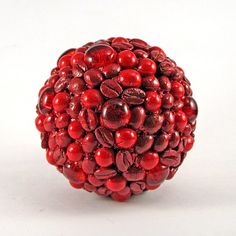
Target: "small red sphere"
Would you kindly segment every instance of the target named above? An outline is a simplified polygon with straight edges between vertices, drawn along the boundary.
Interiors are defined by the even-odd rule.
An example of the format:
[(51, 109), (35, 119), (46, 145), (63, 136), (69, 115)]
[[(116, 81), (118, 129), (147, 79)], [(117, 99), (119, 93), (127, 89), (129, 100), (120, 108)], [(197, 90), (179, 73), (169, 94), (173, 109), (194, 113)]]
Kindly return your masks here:
[(49, 149), (47, 149), (46, 154), (46, 158), (49, 164), (54, 165), (56, 165), (56, 163), (53, 157), (53, 151)]
[(44, 124), (45, 115), (38, 115), (35, 120), (35, 124), (37, 129), (39, 130), (37, 131), (44, 132), (45, 132), (44, 126), (43, 122)]
[(73, 121), (69, 124), (68, 128), (68, 132), (71, 138), (75, 139), (79, 139), (83, 136), (84, 132), (84, 131), (80, 123), (80, 122), (77, 121)]
[(66, 92), (62, 92), (57, 94), (56, 95), (53, 100), (53, 107), (56, 112), (61, 112), (65, 111), (69, 104), (70, 98), (69, 94), (66, 93)]
[(129, 128), (123, 128), (116, 131), (115, 136), (115, 141), (117, 146), (125, 149), (130, 148), (134, 146), (137, 140), (137, 135), (135, 131)]
[(98, 108), (102, 105), (103, 101), (102, 95), (101, 94), (98, 90), (94, 89), (89, 89), (85, 91), (84, 91), (81, 96), (81, 102), (82, 106), (84, 106), (86, 108)]
[(142, 78), (139, 72), (135, 70), (131, 69), (127, 69), (122, 71), (121, 71), (118, 77), (118, 81), (120, 82), (122, 86), (127, 87), (140, 87), (142, 82)]
[(141, 159), (140, 164), (145, 170), (150, 170), (154, 168), (158, 163), (159, 161), (159, 157), (158, 153), (154, 152), (146, 152), (146, 153), (142, 155)]
[(70, 60), (71, 62), (71, 56), (69, 55), (65, 55), (61, 57), (58, 62), (57, 66), (60, 68), (66, 67), (67, 66), (71, 66)]
[(125, 187), (124, 189), (118, 192), (113, 192), (111, 195), (112, 199), (116, 201), (123, 202), (128, 200), (131, 196), (131, 191), (129, 187)]
[(67, 148), (67, 153), (66, 153), (69, 159), (69, 160), (73, 161), (77, 161), (81, 160), (83, 153), (81, 145), (78, 143), (74, 143), (76, 142), (69, 144), (69, 146)]
[(175, 126), (177, 131), (183, 131), (185, 127), (187, 124), (187, 117), (183, 111), (177, 111), (175, 114)]
[(87, 84), (88, 86), (92, 88), (98, 85), (103, 81), (103, 77), (100, 71), (96, 69), (91, 69), (87, 71), (84, 74), (84, 80)]
[(103, 147), (105, 148), (100, 148), (96, 150), (95, 155), (95, 159), (98, 165), (102, 167), (106, 167), (110, 166), (113, 162), (114, 158), (114, 153), (112, 149), (108, 148)]
[(127, 68), (132, 68), (136, 65), (138, 61), (136, 56), (132, 51), (128, 50), (125, 50), (119, 53), (117, 58), (118, 62), (122, 67)]
[(116, 176), (112, 178), (111, 178), (106, 181), (106, 187), (110, 190), (114, 192), (116, 192), (120, 191), (125, 188), (126, 184), (126, 179), (122, 176)]
[(183, 97), (185, 93), (184, 86), (180, 83), (176, 81), (173, 81), (171, 84), (171, 92), (174, 97), (178, 99), (182, 98)]
[(55, 126), (55, 119), (53, 114), (50, 114), (46, 115), (46, 116), (43, 123), (44, 127), (44, 129), (48, 132), (50, 132), (54, 130)]
[(160, 96), (157, 92), (153, 91), (148, 91), (146, 94), (145, 108), (149, 111), (154, 112), (160, 111), (159, 110), (161, 106), (161, 100)]
[(145, 59), (141, 59), (139, 63), (138, 70), (142, 76), (148, 76), (153, 75), (155, 74), (157, 69), (156, 65), (154, 61), (148, 58), (143, 58)]
[(60, 128), (64, 128), (67, 127), (70, 121), (70, 118), (68, 114), (67, 113), (63, 113), (59, 115), (56, 120), (56, 127), (60, 129)]

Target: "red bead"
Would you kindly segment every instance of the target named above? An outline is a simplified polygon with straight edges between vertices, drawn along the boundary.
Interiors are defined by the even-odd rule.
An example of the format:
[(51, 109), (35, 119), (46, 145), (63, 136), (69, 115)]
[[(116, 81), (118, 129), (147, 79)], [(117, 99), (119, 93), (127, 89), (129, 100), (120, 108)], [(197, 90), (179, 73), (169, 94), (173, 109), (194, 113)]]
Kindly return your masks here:
[(118, 77), (118, 81), (120, 82), (122, 86), (127, 87), (140, 87), (142, 82), (142, 78), (139, 72), (135, 70), (131, 69), (126, 69), (121, 71)]
[(53, 107), (56, 112), (61, 112), (65, 111), (69, 104), (70, 100), (70, 99), (69, 95), (65, 92), (61, 92), (57, 94), (56, 95), (53, 100)]
[(81, 145), (78, 143), (71, 143), (67, 148), (67, 153), (66, 153), (69, 159), (69, 160), (73, 161), (77, 161), (81, 160), (83, 153)]
[(146, 89), (149, 90), (156, 91), (160, 89), (160, 85), (158, 79), (154, 76), (148, 76), (144, 78), (143, 78), (142, 82), (142, 86)]
[(103, 44), (97, 44), (99, 45), (94, 45), (88, 48), (88, 49), (85, 53), (84, 60), (87, 65), (91, 68), (92, 67), (98, 68), (109, 64), (114, 62), (116, 59), (117, 52), (111, 47), (107, 45)]
[(55, 127), (55, 120), (53, 115), (52, 114), (48, 114), (45, 118), (43, 123), (44, 127), (45, 130), (49, 132), (53, 131)]
[(106, 102), (103, 106), (102, 109), (101, 116), (100, 116), (102, 124), (108, 128), (115, 129), (117, 129), (124, 126), (128, 124), (130, 119), (131, 115), (128, 105), (122, 99), (116, 98), (115, 99), (111, 99)]
[(96, 162), (92, 159), (88, 158), (85, 158), (82, 162), (82, 170), (87, 174), (93, 174), (95, 170), (96, 166)]
[(141, 159), (140, 164), (145, 170), (150, 170), (154, 168), (158, 163), (159, 161), (159, 157), (158, 153), (154, 152), (146, 152), (146, 153), (142, 155)]
[(112, 42), (113, 43), (118, 43), (122, 42), (126, 43), (130, 42), (125, 38), (121, 37), (117, 37), (113, 39)]
[(84, 106), (86, 108), (97, 108), (101, 106), (103, 102), (103, 99), (101, 94), (98, 90), (94, 89), (89, 89), (85, 91), (84, 91), (81, 96), (81, 102), (82, 106)]
[(186, 97), (184, 100), (184, 105), (182, 109), (183, 111), (186, 115), (188, 119), (188, 121), (192, 122), (195, 121), (198, 113), (198, 109), (196, 101), (191, 97)]
[(96, 150), (95, 155), (95, 159), (98, 165), (102, 167), (106, 167), (110, 166), (113, 162), (114, 158), (114, 153), (112, 149), (108, 148), (100, 148)]
[(179, 99), (183, 97), (185, 93), (185, 91), (183, 85), (176, 81), (173, 81), (171, 84), (171, 92), (174, 97)]
[(166, 166), (159, 164), (155, 167), (155, 168), (151, 170), (147, 173), (146, 180), (147, 185), (151, 186), (155, 186), (163, 182), (167, 177), (169, 173), (169, 168)]
[(159, 110), (161, 106), (161, 99), (158, 93), (154, 91), (148, 91), (147, 93), (146, 91), (146, 96), (145, 107), (148, 111), (155, 112), (159, 111)]
[(126, 148), (124, 149), (130, 148), (134, 146), (137, 140), (137, 135), (135, 131), (129, 128), (123, 128), (117, 131), (116, 130), (115, 137), (115, 141), (117, 146), (121, 148)]
[(72, 182), (77, 184), (81, 184), (85, 182), (86, 180), (86, 176), (84, 172), (80, 168), (71, 166), (72, 165), (65, 165), (63, 168), (63, 173), (65, 176), (66, 177)]
[(56, 120), (56, 127), (60, 129), (61, 128), (63, 128), (67, 127), (70, 121), (70, 119), (68, 115), (69, 114), (63, 113), (59, 115)]
[(72, 93), (76, 95), (80, 95), (84, 90), (86, 90), (85, 82), (82, 79), (78, 78), (73, 78), (72, 80), (71, 78), (68, 88), (70, 91)]
[(73, 53), (75, 54), (71, 56), (70, 61), (71, 66), (74, 66), (84, 60), (84, 53), (80, 52), (76, 52), (78, 53)]
[(187, 117), (184, 112), (180, 111), (177, 111), (175, 114), (175, 126), (177, 131), (183, 131), (185, 127), (187, 124)]
[(70, 185), (74, 188), (76, 189), (80, 189), (83, 188), (84, 184), (83, 183), (79, 184), (69, 181)]
[(66, 66), (71, 66), (70, 62), (71, 58), (71, 56), (69, 55), (65, 55), (61, 57), (58, 62), (57, 66), (60, 68), (62, 68)]
[(35, 125), (38, 130), (38, 131), (43, 132), (45, 132), (44, 125), (43, 124), (45, 117), (44, 115), (38, 115), (35, 120)]
[(44, 114), (50, 112), (50, 111), (53, 107), (53, 104), (52, 106), (54, 95), (55, 95), (53, 89), (50, 87), (46, 87), (48, 86), (44, 87), (40, 90), (39, 95), (39, 99), (38, 106), (40, 113)]
[(162, 101), (162, 107), (166, 109), (170, 109), (174, 104), (174, 97), (171, 95), (173, 94), (167, 93), (163, 96)]
[(53, 157), (53, 151), (49, 149), (47, 149), (46, 154), (46, 158), (49, 164), (53, 165), (57, 164), (56, 163)]
[(110, 190), (114, 192), (116, 192), (120, 191), (126, 187), (126, 181), (124, 177), (122, 176), (116, 176), (112, 178), (111, 178), (106, 181), (106, 187)]
[(154, 61), (148, 58), (143, 58), (145, 59), (141, 59), (139, 63), (138, 70), (142, 76), (148, 76), (153, 75), (155, 74), (157, 69), (156, 64)]
[(84, 132), (84, 130), (83, 130), (81, 125), (80, 122), (76, 121), (72, 121), (69, 125), (68, 128), (68, 132), (71, 138), (75, 139), (79, 139), (83, 136)]
[(117, 60), (120, 65), (125, 68), (132, 68), (136, 65), (138, 61), (136, 55), (131, 51), (129, 50), (125, 50), (121, 52), (118, 55)]
[(184, 152), (187, 152), (191, 150), (194, 143), (194, 138), (190, 135), (187, 136), (183, 138)]

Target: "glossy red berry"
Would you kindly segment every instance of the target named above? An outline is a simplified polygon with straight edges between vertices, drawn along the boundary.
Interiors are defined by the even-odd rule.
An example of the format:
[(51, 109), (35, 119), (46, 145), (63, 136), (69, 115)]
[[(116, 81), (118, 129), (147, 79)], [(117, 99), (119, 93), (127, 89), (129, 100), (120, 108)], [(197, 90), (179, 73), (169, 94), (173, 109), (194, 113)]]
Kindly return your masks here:
[(125, 149), (130, 148), (134, 146), (137, 140), (137, 135), (135, 131), (131, 129), (127, 128), (123, 128), (116, 131), (115, 138), (116, 145), (120, 148), (124, 148)]
[(38, 103), (36, 107), (37, 116), (35, 120), (35, 125), (40, 134), (41, 147), (46, 149), (46, 160), (68, 179), (69, 184), (74, 188), (94, 192), (99, 195), (109, 197), (116, 201), (126, 201), (133, 195), (137, 195), (149, 190), (158, 189), (165, 180), (172, 179), (193, 146), (198, 110), (197, 104), (192, 95), (192, 90), (189, 81), (186, 77), (184, 71), (157, 46), (150, 46), (147, 42), (136, 38), (113, 37), (106, 40), (101, 39), (76, 48), (71, 48), (62, 54), (38, 94)]
[(98, 165), (102, 167), (106, 167), (110, 166), (113, 162), (114, 158), (114, 153), (112, 149), (108, 148), (103, 147), (105, 148), (100, 148), (96, 150), (95, 155), (95, 159)]

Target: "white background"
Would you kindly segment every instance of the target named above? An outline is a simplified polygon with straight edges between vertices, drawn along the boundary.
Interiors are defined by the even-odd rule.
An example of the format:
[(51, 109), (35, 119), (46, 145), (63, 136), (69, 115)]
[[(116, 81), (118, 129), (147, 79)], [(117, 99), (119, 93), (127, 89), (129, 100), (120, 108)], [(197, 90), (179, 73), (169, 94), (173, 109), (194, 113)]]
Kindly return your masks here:
[[(236, 235), (236, 175), (235, 171), (236, 157), (236, 67), (235, 0), (208, 0), (132, 1), (103, 0), (98, 1), (80, 0), (52, 1), (0, 0), (0, 147), (0, 236), (17, 235), (51, 236), (58, 235), (114, 235), (162, 235), (167, 236)], [(72, 189), (57, 171), (46, 163), (44, 151), (40, 147), (39, 134), (34, 127), (35, 111), (38, 91), (48, 77), (51, 69), (55, 64), (58, 56), (65, 50), (72, 47), (78, 47), (88, 42), (113, 36), (136, 37), (146, 40), (149, 44), (159, 46), (185, 70), (187, 76), (191, 81), (194, 94), (199, 106), (199, 113), (195, 145), (179, 172), (172, 181), (167, 182), (157, 191), (148, 192), (125, 203), (118, 203), (86, 192)]]

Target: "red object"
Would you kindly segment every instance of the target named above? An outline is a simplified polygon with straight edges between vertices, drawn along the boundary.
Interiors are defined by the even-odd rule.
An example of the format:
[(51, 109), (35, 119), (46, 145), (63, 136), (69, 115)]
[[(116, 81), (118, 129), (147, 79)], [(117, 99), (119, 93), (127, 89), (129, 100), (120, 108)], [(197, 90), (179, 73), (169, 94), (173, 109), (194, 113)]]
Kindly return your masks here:
[(46, 160), (60, 171), (68, 179), (71, 186), (77, 189), (83, 189), (89, 192), (94, 192), (102, 196), (108, 196), (117, 201), (126, 201), (133, 195), (137, 195), (145, 191), (157, 189), (166, 180), (173, 178), (194, 143), (194, 133), (198, 111), (197, 103), (193, 98), (189, 80), (185, 76), (184, 72), (174, 61), (167, 57), (163, 50), (157, 46), (152, 47), (142, 40), (119, 37), (87, 44), (79, 48), (66, 50), (58, 59), (57, 66), (53, 69), (48, 79), (39, 91), (39, 99), (36, 109), (38, 115), (35, 120), (36, 129), (41, 133), (41, 146), (46, 149)]

